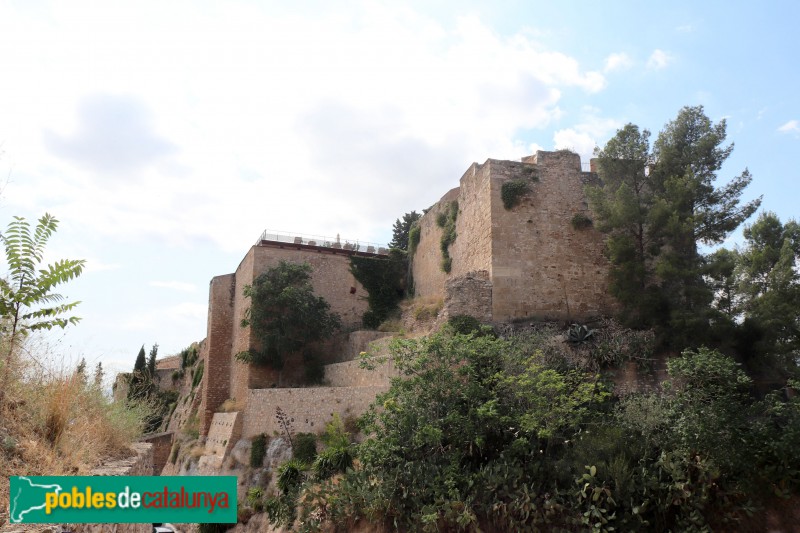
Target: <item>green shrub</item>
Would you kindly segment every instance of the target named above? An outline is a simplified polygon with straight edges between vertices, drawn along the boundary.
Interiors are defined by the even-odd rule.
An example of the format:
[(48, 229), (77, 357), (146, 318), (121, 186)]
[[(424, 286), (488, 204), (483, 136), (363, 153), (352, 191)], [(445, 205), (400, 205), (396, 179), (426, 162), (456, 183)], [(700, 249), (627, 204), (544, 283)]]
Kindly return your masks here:
[(295, 459), (304, 463), (311, 463), (315, 458), (317, 454), (316, 447), (316, 435), (309, 433), (298, 433), (294, 438), (293, 455)]
[(468, 315), (456, 315), (450, 317), (448, 320), (448, 325), (452, 330), (453, 332), (466, 335), (479, 332), (481, 329), (481, 324), (475, 317)]
[(192, 389), (196, 388), (200, 382), (203, 376), (204, 372), (204, 363), (202, 360), (199, 365), (192, 371)]
[(404, 294), (408, 269), (407, 252), (396, 249), (391, 249), (388, 257), (363, 257), (354, 255), (350, 257), (350, 271), (358, 282), (364, 287), (368, 294), (367, 301), (369, 308), (361, 318), (366, 328), (374, 329), (398, 309), (398, 305)]
[(354, 456), (349, 445), (344, 446), (330, 447), (320, 452), (313, 464), (312, 469), (318, 480), (325, 480), (337, 473), (344, 473), (348, 468), (352, 468)]
[(529, 180), (521, 178), (517, 178), (505, 182), (501, 187), (501, 196), (505, 209), (509, 210), (518, 205), (521, 200), (522, 196), (530, 190), (529, 184)]
[(571, 224), (574, 229), (578, 230), (585, 229), (592, 226), (593, 222), (591, 218), (582, 213), (576, 213), (571, 220)]
[(295, 517), (295, 499), (282, 495), (277, 497), (273, 496), (268, 497), (264, 503), (264, 508), (270, 523), (276, 526), (286, 526), (293, 522)]
[(262, 466), (266, 453), (266, 449), (268, 440), (266, 435), (262, 433), (262, 434), (256, 436), (252, 441), (250, 456), (250, 466), (256, 468)]
[(257, 512), (263, 511), (264, 504), (263, 499), (264, 493), (262, 487), (250, 487), (247, 492), (246, 497), (247, 504)]
[(277, 485), (283, 494), (288, 495), (296, 492), (302, 482), (303, 473), (306, 469), (306, 465), (297, 459), (293, 458), (279, 466), (278, 470)]
[(451, 201), (446, 210), (441, 211), (437, 216), (437, 224), (443, 229), (440, 241), (440, 249), (442, 253), (442, 260), (440, 265), (442, 270), (447, 273), (451, 272), (452, 264), (452, 260), (449, 254), (449, 246), (455, 241), (457, 236), (456, 231), (456, 222), (459, 207), (457, 201)]
[(420, 242), (421, 234), (421, 230), (418, 224), (414, 224), (411, 228), (409, 232), (409, 248), (408, 252), (409, 256), (413, 256), (416, 249)]

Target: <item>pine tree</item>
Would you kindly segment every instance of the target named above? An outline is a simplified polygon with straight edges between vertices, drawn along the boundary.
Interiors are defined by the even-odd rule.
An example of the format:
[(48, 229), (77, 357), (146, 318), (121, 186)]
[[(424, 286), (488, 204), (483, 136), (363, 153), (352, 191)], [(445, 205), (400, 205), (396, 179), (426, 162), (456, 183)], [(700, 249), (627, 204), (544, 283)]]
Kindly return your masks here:
[(147, 363), (147, 372), (150, 379), (154, 379), (155, 375), (156, 365), (156, 361), (158, 349), (158, 345), (157, 343), (153, 345), (150, 351)]
[(409, 246), (409, 233), (412, 226), (422, 216), (415, 211), (412, 211), (403, 215), (402, 219), (397, 219), (393, 226), (393, 237), (389, 244), (390, 247), (407, 251)]
[(102, 386), (104, 375), (104, 371), (102, 366), (102, 362), (98, 362), (95, 369), (93, 381), (96, 388), (100, 389)]

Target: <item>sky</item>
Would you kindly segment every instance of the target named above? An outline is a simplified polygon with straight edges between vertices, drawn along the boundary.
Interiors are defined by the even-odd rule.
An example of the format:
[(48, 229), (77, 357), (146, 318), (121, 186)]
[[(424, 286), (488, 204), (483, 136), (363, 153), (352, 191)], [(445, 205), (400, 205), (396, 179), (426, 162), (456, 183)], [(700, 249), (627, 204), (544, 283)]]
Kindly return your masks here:
[(44, 338), (51, 361), (68, 366), (83, 357), (91, 366), (101, 361), (108, 372), (131, 370), (140, 346), (158, 343), (163, 357), (205, 338), (209, 279), (233, 271), (263, 230), (334, 236), (380, 243), (390, 241), (393, 221), (404, 213), (429, 207), (451, 188), (470, 165), (488, 158), (517, 160), (538, 150), (573, 149), (587, 163), (593, 151), (629, 121), (656, 134), (685, 106), (702, 105), (713, 122), (725, 120), (734, 151), (719, 174), (720, 184), (748, 169), (755, 177), (744, 198), (763, 196), (762, 208), (795, 219), (800, 188), (800, 73), (799, 2), (633, 2), (548, 1), (293, 2), (225, 1), (0, 1), (0, 230), (17, 215), (32, 221), (49, 212), (61, 222), (49, 241), (46, 260), (86, 259), (86, 272), (58, 290), (70, 301), (78, 300), (79, 324)]

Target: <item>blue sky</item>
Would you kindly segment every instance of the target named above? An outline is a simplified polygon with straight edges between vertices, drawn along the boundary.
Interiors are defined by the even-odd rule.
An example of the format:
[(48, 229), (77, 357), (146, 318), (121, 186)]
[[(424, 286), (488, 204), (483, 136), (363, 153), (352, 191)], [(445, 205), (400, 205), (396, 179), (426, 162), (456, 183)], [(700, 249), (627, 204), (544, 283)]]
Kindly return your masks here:
[(77, 312), (84, 320), (77, 326), (49, 338), (48, 357), (56, 364), (74, 364), (80, 357), (118, 371), (131, 368), (140, 345), (158, 343), (166, 356), (205, 336), (208, 281), (214, 276), (234, 271), (245, 252), (265, 228), (387, 242), (393, 221), (405, 212), (428, 207), (447, 191), (474, 160), (517, 159), (538, 149), (572, 148), (587, 157), (628, 121), (657, 133), (684, 105), (703, 105), (714, 122), (725, 118), (735, 150), (720, 175), (721, 183), (748, 167), (755, 179), (745, 196), (764, 195), (763, 207), (786, 219), (796, 217), (800, 137), (797, 23), (800, 5), (794, 2), (492, 2), (236, 2), (0, 2), (0, 175), (6, 182), (0, 198), (0, 228), (18, 214), (33, 219), (48, 211), (62, 222), (49, 247), (49, 259), (82, 258), (88, 261), (85, 275), (62, 289), (64, 296), (82, 301)]

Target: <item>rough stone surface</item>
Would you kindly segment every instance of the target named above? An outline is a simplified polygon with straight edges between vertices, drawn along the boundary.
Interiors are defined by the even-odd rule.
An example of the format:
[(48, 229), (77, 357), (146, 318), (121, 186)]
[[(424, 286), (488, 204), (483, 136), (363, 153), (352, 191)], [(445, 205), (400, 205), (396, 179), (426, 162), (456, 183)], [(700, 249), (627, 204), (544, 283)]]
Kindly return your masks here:
[(214, 414), (211, 426), (205, 443), (206, 451), (223, 459), (233, 447), (235, 442), (241, 437), (242, 419), (241, 413), (237, 412), (225, 413), (218, 412)]
[(444, 312), (447, 318), (459, 315), (467, 315), (472, 316), (484, 323), (492, 322), (492, 286), (487, 270), (471, 272), (461, 276), (456, 276), (447, 280), (445, 287)]
[[(617, 306), (608, 292), (608, 263), (603, 254), (603, 236), (593, 228), (575, 229), (571, 222), (576, 213), (591, 217), (583, 190), (584, 184), (593, 180), (595, 175), (581, 171), (579, 155), (566, 151), (541, 152), (520, 162), (488, 160), (482, 165), (473, 164), (462, 177), (459, 188), (449, 192), (421, 218), (421, 242), (413, 259), (413, 273), (417, 297), (448, 297), (446, 280), (453, 280), (475, 271), (486, 271), (491, 288), (491, 321), (502, 322), (528, 318), (578, 320), (612, 312)], [(436, 215), (454, 199), (459, 201), (459, 213), (456, 224), (457, 239), (449, 248), (453, 268), (448, 276), (441, 272)], [(523, 196), (519, 205), (506, 210), (501, 197), (502, 184), (513, 179), (529, 180), (529, 192)], [(485, 314), (483, 298), (468, 314)], [(461, 309), (469, 310), (469, 296), (456, 298)], [(451, 291), (451, 303), (456, 295)]]
[(248, 391), (245, 417), (242, 438), (251, 438), (261, 433), (269, 435), (281, 434), (282, 430), (275, 418), (276, 408), (280, 407), (291, 419), (295, 432), (317, 433), (324, 430), (326, 424), (331, 421), (334, 413), (338, 413), (343, 418), (352, 415), (356, 416), (364, 412), (376, 395), (387, 390), (389, 386), (368, 386), (364, 387), (318, 387), (298, 389), (255, 389)]

